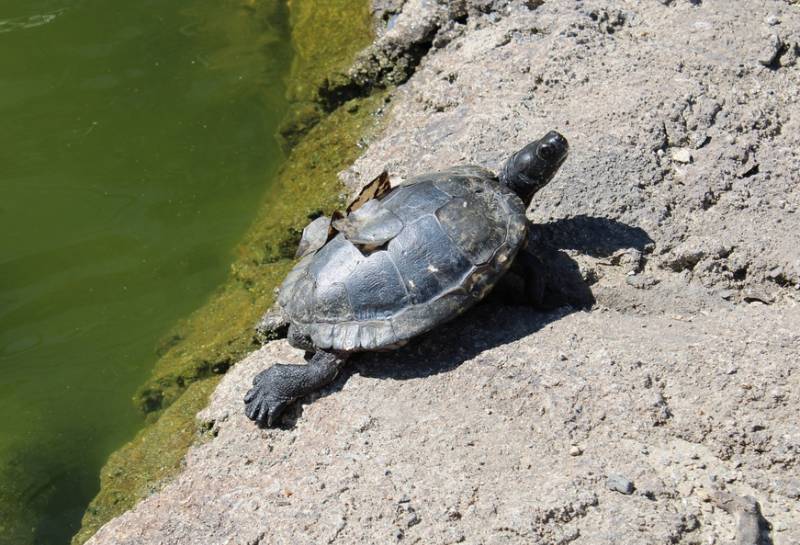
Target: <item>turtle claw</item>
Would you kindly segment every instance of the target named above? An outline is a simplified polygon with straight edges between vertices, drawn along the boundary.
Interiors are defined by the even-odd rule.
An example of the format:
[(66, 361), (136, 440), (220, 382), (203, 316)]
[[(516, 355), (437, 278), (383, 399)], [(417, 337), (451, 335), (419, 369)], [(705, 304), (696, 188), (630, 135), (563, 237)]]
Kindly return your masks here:
[(247, 393), (244, 398), (246, 416), (259, 424), (272, 427), (284, 410), (293, 400), (280, 394), (281, 386), (279, 378), (285, 365), (278, 364), (259, 373), (253, 378), (253, 386)]
[(275, 397), (269, 390), (268, 384), (261, 384), (252, 388), (245, 397), (245, 413), (248, 418), (260, 424), (271, 428), (277, 421), (284, 410), (292, 400)]

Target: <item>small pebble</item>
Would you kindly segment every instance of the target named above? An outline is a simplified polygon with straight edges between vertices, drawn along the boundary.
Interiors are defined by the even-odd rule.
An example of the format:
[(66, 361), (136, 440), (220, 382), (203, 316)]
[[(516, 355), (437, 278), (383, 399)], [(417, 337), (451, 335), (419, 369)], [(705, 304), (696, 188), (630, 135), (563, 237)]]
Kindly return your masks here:
[(574, 445), (570, 447), (569, 454), (572, 456), (580, 456), (583, 452), (583, 451), (580, 446)]
[(691, 138), (692, 144), (695, 149), (700, 149), (710, 141), (710, 137), (705, 133), (694, 133)]
[(773, 33), (769, 36), (768, 41), (758, 58), (758, 62), (764, 66), (770, 67), (777, 60), (783, 46), (783, 42), (779, 36)]
[(672, 151), (671, 156), (674, 161), (681, 163), (687, 164), (692, 162), (693, 157), (689, 149), (685, 148), (679, 148)]
[(607, 483), (607, 488), (610, 490), (616, 491), (626, 495), (632, 494), (635, 488), (633, 482), (621, 475), (612, 475), (614, 474), (608, 476)]

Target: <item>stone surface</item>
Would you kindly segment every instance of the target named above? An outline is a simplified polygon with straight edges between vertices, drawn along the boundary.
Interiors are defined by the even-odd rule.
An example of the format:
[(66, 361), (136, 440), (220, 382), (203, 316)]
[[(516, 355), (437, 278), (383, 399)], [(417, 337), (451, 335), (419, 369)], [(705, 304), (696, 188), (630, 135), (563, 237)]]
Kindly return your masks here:
[[(498, 170), (507, 155), (554, 127), (571, 140), (571, 155), (554, 181), (536, 197), (528, 215), (536, 224), (530, 241), (548, 267), (548, 312), (490, 302), (397, 352), (358, 356), (332, 386), (289, 410), (284, 427), (262, 431), (244, 417), (242, 398), (255, 374), (275, 361), (302, 362), (302, 355), (282, 341), (272, 342), (229, 370), (200, 419), (204, 438), (189, 452), (183, 473), (170, 484), (104, 527), (90, 544), (365, 543), (475, 544), (526, 543), (722, 543), (755, 539), (780, 545), (800, 542), (800, 434), (796, 423), (800, 408), (797, 348), (800, 343), (800, 265), (797, 175), (800, 169), (800, 70), (797, 65), (800, 7), (783, 1), (667, 0), (620, 3), (608, 0), (530, 2), (477, 0), (444, 3), (394, 0), (375, 3), (386, 29), (367, 55), (389, 81), (407, 81), (392, 92), (388, 127), (342, 177), (353, 191), (387, 167), (395, 183), (423, 171), (471, 161)], [(613, 474), (636, 486), (629, 495), (608, 487)], [(762, 64), (775, 33), (781, 45), (768, 67)], [(686, 150), (692, 161), (674, 160), (678, 150)]]
[[(400, 533), (411, 543), (452, 543), (459, 531), (467, 543), (530, 542), (622, 543), (706, 542), (709, 537), (725, 538), (736, 533), (736, 518), (720, 509), (704, 510), (707, 497), (723, 486), (737, 495), (757, 497), (767, 521), (787, 527), (776, 544), (798, 542), (796, 471), (800, 438), (795, 421), (800, 402), (800, 378), (788, 356), (800, 340), (800, 308), (785, 309), (778, 316), (772, 307), (747, 305), (686, 316), (641, 316), (609, 310), (541, 313), (526, 308), (485, 305), (401, 351), (361, 357), (330, 387), (289, 412), (284, 428), (261, 430), (244, 417), (241, 400), (254, 374), (275, 361), (302, 362), (302, 355), (282, 341), (273, 342), (231, 369), (201, 416), (208, 438), (189, 452), (185, 471), (171, 484), (101, 530), (90, 543), (389, 543)], [(607, 488), (607, 475), (618, 474), (636, 483), (637, 493), (627, 496)], [(580, 457), (568, 454), (573, 442), (589, 446)], [(732, 361), (739, 367), (729, 375)]]

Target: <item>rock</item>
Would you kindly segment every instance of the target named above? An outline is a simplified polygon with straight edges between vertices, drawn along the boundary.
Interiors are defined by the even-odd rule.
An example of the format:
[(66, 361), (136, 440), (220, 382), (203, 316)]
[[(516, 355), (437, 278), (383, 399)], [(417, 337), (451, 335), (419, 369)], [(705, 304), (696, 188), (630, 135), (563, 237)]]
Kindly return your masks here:
[(685, 481), (678, 485), (677, 490), (680, 496), (685, 498), (690, 496), (694, 490), (694, 486), (691, 482)]
[(706, 144), (710, 142), (710, 138), (706, 132), (702, 131), (700, 132), (696, 132), (691, 135), (690, 140), (691, 144), (694, 149), (699, 149), (706, 145)]
[(732, 246), (725, 242), (710, 237), (696, 236), (691, 236), (668, 253), (666, 257), (662, 259), (661, 265), (677, 272), (689, 269), (693, 269), (698, 263), (707, 258), (714, 260), (725, 258), (732, 252)]
[(671, 156), (674, 161), (681, 163), (687, 164), (692, 162), (693, 158), (690, 150), (686, 148), (677, 148), (672, 151)]
[(637, 289), (644, 290), (651, 288), (656, 285), (660, 282), (660, 280), (650, 275), (630, 275), (632, 276), (627, 276), (625, 280), (627, 284)]
[(735, 545), (759, 545), (763, 543), (771, 543), (769, 523), (763, 517), (758, 501), (750, 496), (738, 496), (726, 491), (716, 491), (713, 499), (718, 506), (730, 514), (735, 516), (737, 520)]
[(626, 272), (633, 273), (637, 273), (641, 271), (643, 262), (643, 256), (641, 251), (635, 248), (628, 248), (619, 250), (612, 255), (610, 260), (612, 264), (621, 266), (625, 268)]
[(609, 490), (615, 491), (625, 495), (629, 495), (632, 494), (635, 488), (633, 482), (621, 475), (612, 474), (608, 476), (606, 485)]
[[(694, 482), (710, 474), (730, 476), (734, 463), (723, 460), (732, 451), (743, 461), (736, 487), (756, 472), (777, 483), (770, 508), (796, 505), (797, 484), (782, 468), (797, 459), (792, 441), (800, 401), (796, 395), (799, 373), (786, 374), (800, 332), (800, 307), (787, 308), (742, 306), (700, 313), (688, 322), (662, 316), (612, 311), (534, 313), (526, 308), (483, 305), (405, 349), (360, 357), (323, 395), (302, 400), (283, 428), (261, 430), (244, 417), (241, 400), (256, 372), (275, 362), (302, 363), (304, 354), (282, 341), (272, 341), (227, 372), (200, 420), (214, 435), (190, 449), (182, 475), (128, 513), (106, 525), (89, 543), (124, 545), (139, 543), (224, 543), (233, 537), (242, 543), (264, 534), (262, 542), (296, 542), (301, 532), (307, 543), (325, 542), (338, 531), (345, 543), (359, 535), (391, 537), (399, 527), (408, 541), (431, 542), (454, 526), (477, 541), (488, 542), (497, 525), (544, 535), (563, 531), (591, 535), (610, 531), (610, 541), (625, 542), (641, 530), (650, 542), (668, 542), (669, 533), (686, 531), (684, 507), (670, 500), (676, 492), (660, 483), (673, 482), (677, 471), (687, 475), (681, 481)], [(703, 513), (700, 528), (723, 535), (732, 532), (730, 517), (719, 511)], [(591, 454), (565, 460), (564, 435), (580, 435), (591, 444)], [(761, 388), (741, 389), (743, 384), (766, 384), (782, 392), (779, 402), (749, 401)], [(595, 467), (616, 468), (622, 463), (625, 471), (609, 470), (608, 487), (613, 491), (597, 501)], [(630, 505), (626, 491), (635, 492), (630, 474), (643, 475), (640, 494), (651, 500)], [(671, 417), (665, 425), (651, 426), (653, 411), (668, 400)], [(764, 349), (785, 342), (784, 351), (765, 358)], [(557, 356), (567, 345), (574, 356), (563, 362)], [(644, 515), (652, 522), (643, 530), (634, 524)], [(796, 534), (792, 526), (782, 533), (790, 543)], [(732, 360), (739, 366), (735, 375), (725, 374)], [(619, 522), (613, 530), (603, 525), (610, 516)], [(782, 463), (773, 464), (772, 453), (781, 453)], [(769, 434), (759, 428), (769, 416)]]
[(754, 287), (745, 289), (742, 294), (742, 300), (749, 303), (756, 302), (766, 304), (772, 304), (775, 300), (775, 296), (763, 289)]
[(574, 445), (570, 447), (569, 454), (574, 457), (576, 456), (580, 456), (583, 452), (582, 448), (576, 445)]
[(696, 493), (699, 499), (703, 502), (710, 502), (712, 501), (712, 497), (710, 493), (704, 488), (698, 488), (697, 490), (696, 488)]
[(784, 46), (784, 44), (780, 36), (776, 33), (769, 34), (769, 36), (764, 46), (762, 51), (757, 60), (761, 64), (766, 67), (772, 67), (777, 61)]

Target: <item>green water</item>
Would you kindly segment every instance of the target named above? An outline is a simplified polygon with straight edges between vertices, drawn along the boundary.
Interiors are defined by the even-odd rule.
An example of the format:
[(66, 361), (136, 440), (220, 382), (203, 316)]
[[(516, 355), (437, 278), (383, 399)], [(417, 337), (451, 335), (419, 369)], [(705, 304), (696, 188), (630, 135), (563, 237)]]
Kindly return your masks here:
[(226, 275), (232, 247), (244, 231), (268, 189), (265, 183), (283, 159), (272, 135), (286, 108), (283, 83), (291, 58), (286, 7), (276, 0), (0, 0), (0, 419), (0, 543), (65, 544), (78, 529), (81, 515), (98, 488), (98, 471), (110, 452), (130, 438), (142, 423), (130, 400), (151, 369), (158, 341), (177, 320), (197, 308)]

